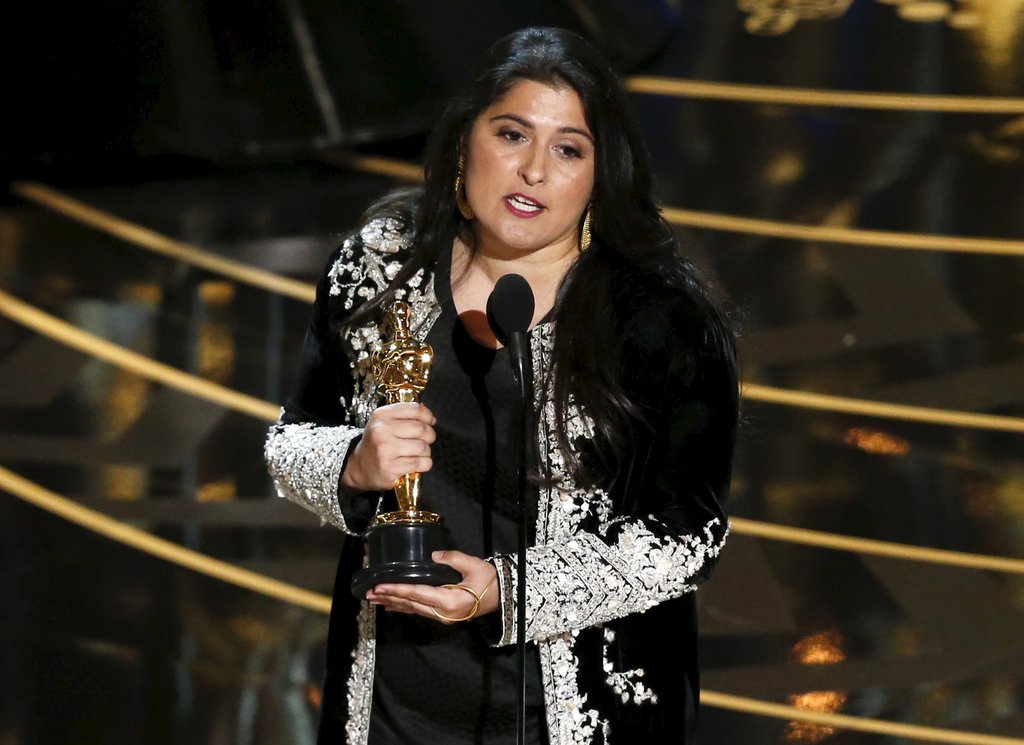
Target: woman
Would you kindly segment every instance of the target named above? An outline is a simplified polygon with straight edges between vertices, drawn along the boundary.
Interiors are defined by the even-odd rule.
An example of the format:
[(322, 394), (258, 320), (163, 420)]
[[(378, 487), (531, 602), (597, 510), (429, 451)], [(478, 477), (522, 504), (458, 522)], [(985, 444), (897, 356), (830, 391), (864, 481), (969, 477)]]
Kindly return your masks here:
[[(728, 531), (724, 509), (737, 416), (738, 392), (734, 340), (727, 318), (688, 264), (679, 259), (673, 234), (654, 206), (647, 155), (621, 85), (594, 49), (577, 35), (556, 29), (526, 29), (497, 43), (466, 93), (451, 102), (427, 144), (425, 189), (391, 196), (371, 210), (366, 225), (333, 255), (321, 280), (293, 394), (268, 438), (266, 456), (280, 493), (310, 509), (346, 533), (334, 595), (320, 739), (322, 743), (514, 743), (515, 536), (512, 428), (514, 391), (508, 358), (485, 322), (485, 302), (498, 277), (514, 271), (529, 280), (537, 301), (530, 338), (536, 372), (537, 444), (530, 547), (527, 558), (528, 730), (531, 743), (692, 742), (698, 694), (694, 587), (709, 575)], [(377, 586), (362, 604), (347, 589), (364, 556), (360, 536), (376, 512), (395, 508), (387, 495), (398, 476), (422, 472), (425, 508), (444, 514), (455, 548), (434, 556), (463, 575), (459, 587)], [(416, 336), (435, 347), (435, 364), (422, 402), (377, 406), (368, 370), (384, 310), (396, 298), (411, 304)]]

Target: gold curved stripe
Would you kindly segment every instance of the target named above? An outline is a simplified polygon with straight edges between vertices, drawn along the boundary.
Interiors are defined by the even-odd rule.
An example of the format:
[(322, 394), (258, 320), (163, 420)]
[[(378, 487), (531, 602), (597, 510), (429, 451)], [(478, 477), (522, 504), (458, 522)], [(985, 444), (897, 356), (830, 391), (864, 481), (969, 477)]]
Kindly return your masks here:
[(631, 92), (675, 97), (798, 106), (833, 107), (880, 110), (948, 112), (986, 114), (1024, 114), (1024, 98), (1007, 98), (864, 92), (753, 85), (648, 76), (635, 76), (626, 80), (626, 87)]
[(424, 177), (423, 168), (416, 164), (384, 157), (362, 155), (354, 153), (337, 152), (322, 157), (329, 162), (351, 168), (362, 172), (366, 172), (412, 182), (422, 181)]
[(31, 182), (14, 182), (12, 192), (27, 200), (137, 246), (244, 283), (303, 301), (312, 302), (315, 298), (315, 286), (289, 278), (236, 261), (224, 258), (171, 238), (73, 199), (39, 183)]
[(46, 489), (0, 465), (0, 488), (23, 500), (64, 519), (113, 540), (174, 564), (240, 587), (320, 613), (330, 613), (331, 597), (294, 586), (188, 549), (85, 507)]
[(709, 706), (773, 718), (802, 721), (849, 730), (874, 733), (923, 741), (949, 743), (957, 745), (1024, 745), (1024, 739), (914, 725), (847, 715), (812, 712), (806, 709), (702, 689), (700, 696), (701, 704)]
[(279, 407), (265, 401), (194, 376), (81, 330), (69, 323), (44, 312), (0, 290), (0, 314), (56, 341), (150, 379), (233, 410), (271, 422), (277, 419)]
[[(0, 465), (0, 488), (41, 509), (108, 538), (179, 566), (227, 583), (322, 614), (330, 614), (332, 598), (251, 571), (188, 549), (85, 507), (46, 489)], [(761, 716), (814, 723), (851, 730), (892, 735), (911, 739), (967, 745), (1024, 745), (1024, 740), (961, 731), (940, 729), (844, 715), (818, 713), (795, 707), (703, 689), (700, 700), (704, 705)]]
[(729, 518), (732, 533), (797, 544), (869, 555), (882, 556), (925, 563), (1018, 574), (1024, 574), (1024, 560), (996, 556), (914, 546), (892, 542), (867, 539), (740, 518)]
[(743, 384), (743, 397), (748, 400), (800, 408), (933, 424), (1018, 433), (1024, 433), (1024, 418), (996, 415), (989, 415), (933, 408), (896, 404), (777, 388), (751, 383)]
[(1018, 240), (936, 235), (921, 233), (859, 229), (805, 224), (783, 221), (749, 218), (725, 214), (668, 207), (663, 207), (661, 211), (667, 222), (680, 226), (802, 241), (848, 244), (891, 249), (998, 255), (1024, 257), (1024, 241)]

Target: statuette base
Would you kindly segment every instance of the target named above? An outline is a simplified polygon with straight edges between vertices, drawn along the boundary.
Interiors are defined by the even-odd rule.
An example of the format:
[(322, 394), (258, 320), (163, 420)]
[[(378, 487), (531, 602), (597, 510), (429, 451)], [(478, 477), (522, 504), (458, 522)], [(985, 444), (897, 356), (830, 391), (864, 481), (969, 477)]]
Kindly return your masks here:
[[(365, 533), (368, 561), (368, 566), (355, 573), (351, 585), (353, 596), (362, 599), (375, 585), (388, 583), (441, 585), (461, 582), (463, 578), (461, 573), (449, 566), (435, 562), (430, 557), (434, 551), (447, 549), (450, 545), (446, 529), (438, 522), (376, 522)], [(394, 514), (402, 515), (407, 513), (399, 512)]]

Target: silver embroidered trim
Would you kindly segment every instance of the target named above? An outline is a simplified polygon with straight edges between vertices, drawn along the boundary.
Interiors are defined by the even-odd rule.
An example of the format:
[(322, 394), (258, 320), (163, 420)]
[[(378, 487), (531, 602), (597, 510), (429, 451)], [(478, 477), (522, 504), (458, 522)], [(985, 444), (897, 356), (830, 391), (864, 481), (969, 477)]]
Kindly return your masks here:
[(600, 718), (598, 710), (587, 707), (587, 696), (579, 692), (579, 663), (573, 649), (576, 640), (574, 633), (563, 633), (539, 645), (541, 667), (550, 742), (554, 745), (587, 745), (594, 742), (594, 736), (600, 727), (606, 741), (609, 733), (608, 723)]
[(349, 529), (339, 504), (338, 491), (343, 464), (351, 442), (363, 432), (361, 428), (342, 425), (336, 426), (321, 426), (313, 423), (291, 424), (278, 423), (270, 428), (265, 444), (265, 461), (279, 496), (290, 500), (318, 515), (323, 522), (332, 524), (349, 534), (356, 534)]
[[(402, 230), (402, 222), (394, 218), (378, 218), (367, 224), (360, 232), (358, 241), (353, 235), (344, 241), (336, 259), (328, 273), (330, 296), (343, 296), (343, 305), (346, 310), (371, 299), (384, 290), (400, 271), (404, 258), (400, 255), (412, 245), (412, 233)], [(423, 281), (422, 269), (407, 284), (412, 288), (417, 288)], [(400, 290), (396, 294), (400, 300), (406, 291)]]
[(382, 217), (373, 220), (366, 224), (360, 231), (360, 236), (365, 246), (382, 253), (394, 253), (408, 248), (411, 243), (411, 234), (405, 230), (405, 222), (394, 217)]
[(516, 588), (512, 575), (515, 571), (515, 558), (498, 555), (490, 559), (496, 568), (499, 596), (501, 600), (499, 610), (501, 617), (501, 634), (496, 646), (504, 646), (516, 642), (517, 619), (515, 612), (516, 605), (514, 594), (510, 598), (509, 593), (514, 593)]
[(534, 640), (556, 636), (564, 631), (589, 627), (633, 613), (640, 613), (664, 601), (695, 590), (694, 577), (708, 561), (717, 556), (725, 540), (720, 521), (716, 518), (704, 525), (703, 534), (659, 537), (640, 520), (621, 521), (615, 540), (607, 543), (596, 535), (581, 531), (567, 540), (529, 548), (527, 568), (527, 638)]
[(655, 692), (645, 686), (641, 679), (645, 676), (645, 671), (641, 668), (636, 668), (624, 671), (616, 671), (609, 655), (610, 644), (615, 640), (615, 633), (612, 629), (604, 628), (603, 633), (603, 669), (606, 674), (606, 682), (620, 697), (623, 703), (631, 703), (639, 704), (647, 702), (658, 703), (658, 698)]
[(353, 664), (348, 683), (347, 697), (349, 718), (346, 724), (346, 742), (350, 745), (363, 745), (367, 742), (372, 704), (372, 697), (375, 654), (375, 610), (369, 602), (363, 602), (358, 618), (358, 641), (352, 653)]

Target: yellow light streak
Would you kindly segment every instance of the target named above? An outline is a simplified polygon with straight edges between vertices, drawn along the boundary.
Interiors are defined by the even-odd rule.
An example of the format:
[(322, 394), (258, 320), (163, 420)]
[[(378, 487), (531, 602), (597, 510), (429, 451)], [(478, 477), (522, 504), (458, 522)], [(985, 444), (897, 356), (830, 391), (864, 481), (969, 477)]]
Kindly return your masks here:
[(424, 176), (423, 168), (416, 164), (384, 157), (360, 155), (359, 154), (339, 152), (322, 156), (325, 161), (357, 170), (407, 181), (416, 182), (423, 180)]
[(1024, 560), (1004, 557), (914, 546), (899, 543), (860, 538), (735, 517), (730, 519), (731, 533), (821, 548), (949, 566), (1002, 572), (1024, 575)]
[(901, 111), (922, 111), (988, 114), (1024, 114), (1024, 98), (979, 97), (892, 93), (864, 92), (739, 84), (653, 76), (634, 76), (625, 81), (627, 89), (634, 93), (684, 98), (781, 105)]
[(256, 287), (307, 302), (313, 302), (315, 295), (314, 286), (236, 261), (224, 258), (161, 234), (83, 203), (42, 184), (31, 182), (15, 182), (10, 189), (14, 194), (73, 220), (83, 223), (129, 243), (156, 253)]
[(1024, 418), (982, 414), (927, 407), (905, 405), (770, 387), (746, 382), (743, 386), (743, 397), (748, 400), (807, 409), (941, 425), (1019, 433), (1024, 433)]
[(701, 690), (702, 705), (773, 718), (811, 722), (824, 726), (932, 742), (951, 743), (955, 745), (1024, 745), (1024, 739), (921, 726), (840, 714), (815, 712), (789, 705), (779, 704), (713, 691)]
[(888, 249), (1012, 256), (1019, 257), (1024, 256), (1024, 241), (967, 236), (952, 236), (905, 232), (849, 228), (824, 225), (813, 225), (783, 221), (743, 217), (726, 214), (669, 207), (663, 207), (661, 211), (667, 221), (678, 226), (810, 242), (855, 245)]
[(77, 328), (73, 325), (44, 312), (0, 290), (0, 314), (54, 340), (141, 376), (182, 391), (188, 394), (269, 422), (276, 421), (280, 408), (265, 401), (183, 372)]
[(330, 613), (331, 597), (285, 583), (188, 549), (85, 507), (44, 488), (0, 465), (0, 488), (23, 500), (57, 516), (113, 540), (174, 564), (240, 587), (320, 613)]

